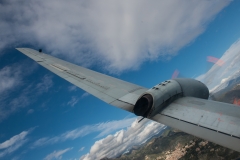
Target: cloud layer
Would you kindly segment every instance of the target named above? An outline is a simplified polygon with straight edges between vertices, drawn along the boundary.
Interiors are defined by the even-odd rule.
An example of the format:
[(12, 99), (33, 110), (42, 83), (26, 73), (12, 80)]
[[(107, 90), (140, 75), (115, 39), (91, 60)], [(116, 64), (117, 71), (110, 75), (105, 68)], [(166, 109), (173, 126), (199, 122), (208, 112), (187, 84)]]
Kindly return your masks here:
[[(139, 123), (135, 117), (131, 118), (115, 121), (117, 120), (93, 125), (89, 125), (65, 132), (59, 135), (52, 137), (44, 137), (37, 140), (33, 143), (31, 148), (33, 149), (41, 146), (50, 145), (75, 139), (86, 136), (93, 133), (99, 133), (95, 138), (106, 137), (100, 140), (97, 140), (91, 148), (89, 153), (81, 157), (80, 159), (89, 160), (93, 160), (105, 157), (114, 157), (125, 152), (130, 149), (135, 145), (140, 145), (153, 136), (159, 133), (163, 129), (164, 125), (151, 121), (145, 119)], [(51, 157), (51, 158), (59, 152), (55, 151), (49, 155), (44, 159)], [(85, 148), (83, 147), (78, 151), (81, 151)]]
[(123, 153), (130, 149), (135, 145), (139, 145), (143, 143), (151, 137), (157, 134), (163, 129), (164, 125), (152, 121), (146, 120), (141, 121), (139, 124), (137, 119), (125, 130), (121, 130), (117, 132), (113, 135), (109, 135), (106, 137), (100, 140), (95, 142), (95, 143), (91, 148), (89, 153), (81, 157), (80, 160), (91, 160), (100, 159), (105, 157), (112, 158), (118, 156)]
[(69, 140), (73, 140), (80, 137), (83, 137), (92, 133), (96, 133), (96, 132), (100, 133), (95, 137), (98, 138), (99, 138), (107, 135), (113, 132), (115, 132), (123, 128), (125, 128), (129, 126), (135, 119), (136, 118), (130, 118), (128, 119), (118, 120), (102, 123), (92, 125), (88, 125), (68, 131), (65, 132), (60, 135), (52, 137), (44, 137), (39, 139), (35, 141), (32, 147), (33, 148), (46, 145), (53, 144), (66, 141)]
[(65, 148), (67, 149), (55, 151), (51, 153), (44, 158), (44, 160), (57, 160), (62, 159), (62, 155), (67, 152), (73, 149), (74, 148)]
[[(20, 64), (14, 64), (10, 66), (4, 67), (4, 68), (0, 70), (0, 76), (2, 76), (0, 82), (0, 88), (3, 86), (3, 89), (0, 89), (0, 118), (0, 122), (15, 112), (19, 111), (22, 108), (24, 108), (36, 101), (36, 98), (44, 93), (48, 92), (49, 88), (53, 86), (52, 77), (52, 76), (47, 75), (43, 76), (39, 83), (23, 83), (25, 76), (26, 76), (31, 73), (37, 67), (35, 66), (32, 67), (26, 66), (30, 64), (27, 64), (22, 63)], [(15, 93), (16, 94), (12, 94), (14, 89)], [(5, 81), (9, 81), (10, 82), (5, 82)], [(19, 92), (16, 91), (19, 90)]]
[(186, 0), (178, 1), (173, 0), (165, 1), (154, 1), (134, 0), (130, 2), (126, 0), (119, 1), (113, 0), (94, 1), (92, 0), (73, 0), (67, 1), (63, 0), (41, 1), (30, 0), (26, 1), (22, 0), (16, 1), (12, 0), (4, 1), (0, 4), (0, 13), (1, 17), (0, 26), (0, 34), (2, 41), (0, 46), (0, 50), (9, 47), (17, 46), (20, 47), (27, 43), (37, 47), (45, 47), (49, 53), (63, 55), (83, 65), (90, 65), (94, 63), (104, 64), (105, 68), (112, 71), (122, 71), (128, 69), (136, 69), (144, 60), (154, 60), (163, 57), (168, 58), (176, 54), (177, 51), (192, 41), (205, 30), (206, 26), (215, 16), (219, 12), (231, 2), (227, 0), (223, 1), (190, 1)]

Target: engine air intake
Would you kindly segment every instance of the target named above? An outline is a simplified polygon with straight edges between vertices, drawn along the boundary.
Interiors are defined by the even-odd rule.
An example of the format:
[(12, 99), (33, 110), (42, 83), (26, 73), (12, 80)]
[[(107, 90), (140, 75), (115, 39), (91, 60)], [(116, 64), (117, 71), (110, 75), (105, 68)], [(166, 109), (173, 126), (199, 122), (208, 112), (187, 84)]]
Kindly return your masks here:
[(150, 94), (146, 94), (144, 95), (139, 99), (138, 100), (135, 105), (133, 109), (134, 114), (138, 116), (147, 117), (147, 116), (151, 109), (153, 104), (153, 98)]

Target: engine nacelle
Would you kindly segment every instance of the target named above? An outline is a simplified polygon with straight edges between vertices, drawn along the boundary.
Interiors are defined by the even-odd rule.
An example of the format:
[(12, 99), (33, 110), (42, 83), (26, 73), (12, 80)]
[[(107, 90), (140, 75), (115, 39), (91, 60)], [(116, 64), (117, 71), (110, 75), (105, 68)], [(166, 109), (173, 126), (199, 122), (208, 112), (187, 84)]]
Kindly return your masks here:
[(204, 84), (199, 81), (192, 79), (176, 78), (178, 79), (168, 80), (163, 82), (153, 87), (144, 93), (137, 101), (133, 109), (133, 111), (137, 116), (148, 117), (146, 118), (152, 117), (158, 113), (163, 109), (166, 107), (175, 100), (181, 97), (187, 96), (190, 97), (195, 97), (204, 99), (208, 99), (209, 95), (209, 91), (205, 84)]

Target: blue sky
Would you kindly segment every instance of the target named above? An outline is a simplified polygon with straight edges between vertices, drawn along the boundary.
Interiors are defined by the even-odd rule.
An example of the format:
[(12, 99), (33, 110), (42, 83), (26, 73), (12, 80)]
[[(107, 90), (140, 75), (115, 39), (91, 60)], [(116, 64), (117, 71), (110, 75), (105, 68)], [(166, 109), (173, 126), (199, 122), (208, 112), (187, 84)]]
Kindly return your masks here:
[[(0, 33), (1, 37), (0, 54), (0, 159), (78, 159), (83, 156), (87, 159), (95, 159), (100, 156), (102, 152), (112, 150), (111, 155), (118, 154), (110, 142), (118, 145), (118, 150), (122, 150), (126, 147), (144, 142), (148, 138), (162, 130), (162, 125), (151, 122), (144, 121), (140, 124), (136, 124), (136, 117), (132, 114), (106, 104), (82, 90), (63, 80), (14, 49), (18, 47), (30, 47), (36, 49), (42, 48), (44, 52), (82, 66), (149, 88), (160, 82), (171, 78), (174, 70), (178, 69), (181, 76), (195, 78), (205, 73), (212, 65), (205, 61), (207, 56), (213, 56), (219, 58), (240, 38), (240, 1), (174, 1), (148, 2), (109, 1), (99, 2), (70, 0), (67, 4), (64, 0), (44, 2), (31, 0), (15, 2), (11, 0), (0, 2)], [(131, 143), (123, 142), (133, 138)]]

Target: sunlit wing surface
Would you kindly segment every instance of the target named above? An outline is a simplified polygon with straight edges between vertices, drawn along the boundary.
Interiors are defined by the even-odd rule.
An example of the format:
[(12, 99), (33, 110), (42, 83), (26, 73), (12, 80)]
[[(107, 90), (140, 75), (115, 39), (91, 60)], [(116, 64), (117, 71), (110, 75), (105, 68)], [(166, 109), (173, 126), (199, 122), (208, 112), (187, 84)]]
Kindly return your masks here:
[[(190, 97), (183, 97), (174, 101), (159, 113), (149, 118), (155, 121), (165, 124), (171, 127), (176, 128), (185, 132), (196, 136), (216, 143), (240, 152), (240, 107), (234, 105), (196, 98)], [(136, 102), (147, 90), (146, 88), (130, 83), (90, 70), (70, 63), (53, 57), (49, 55), (27, 48), (16, 48), (21, 52), (28, 56), (44, 67), (73, 84), (86, 91), (109, 104), (131, 112), (133, 112), (133, 108)]]
[(27, 48), (16, 48), (21, 52), (27, 56), (34, 60), (39, 64), (61, 77), (71, 83), (86, 91), (91, 94), (107, 103), (125, 110), (132, 112), (135, 103), (139, 96), (147, 90), (146, 88), (114, 78), (94, 71), (81, 67), (59, 59), (43, 53), (41, 53), (35, 50)]
[(174, 128), (176, 128), (185, 132), (221, 145), (232, 149), (240, 152), (240, 107), (235, 105), (228, 104), (214, 101), (190, 97), (185, 97), (177, 100), (172, 103), (160, 113), (153, 117), (152, 120), (165, 124)]

